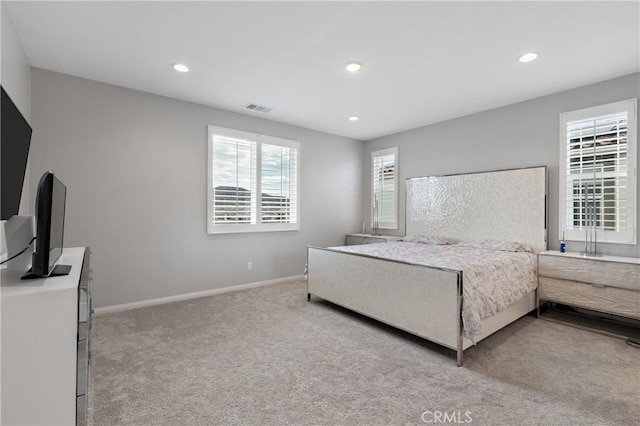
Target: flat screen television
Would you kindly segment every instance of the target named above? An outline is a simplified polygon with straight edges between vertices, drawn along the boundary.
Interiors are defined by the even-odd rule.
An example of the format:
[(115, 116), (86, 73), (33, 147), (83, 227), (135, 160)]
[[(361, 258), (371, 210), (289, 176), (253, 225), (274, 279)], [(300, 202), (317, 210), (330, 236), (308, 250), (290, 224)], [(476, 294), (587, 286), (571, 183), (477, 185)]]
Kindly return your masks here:
[(31, 127), (4, 89), (0, 87), (1, 91), (0, 113), (1, 119), (0, 135), (1, 177), (1, 198), (0, 202), (1, 220), (7, 220), (11, 217), (18, 214), (25, 174), (32, 132)]
[(55, 265), (62, 253), (63, 245), (66, 196), (66, 186), (49, 171), (42, 176), (38, 185), (36, 197), (36, 240), (35, 251), (32, 256), (32, 268), (21, 278), (25, 279), (64, 275), (69, 275), (71, 265)]

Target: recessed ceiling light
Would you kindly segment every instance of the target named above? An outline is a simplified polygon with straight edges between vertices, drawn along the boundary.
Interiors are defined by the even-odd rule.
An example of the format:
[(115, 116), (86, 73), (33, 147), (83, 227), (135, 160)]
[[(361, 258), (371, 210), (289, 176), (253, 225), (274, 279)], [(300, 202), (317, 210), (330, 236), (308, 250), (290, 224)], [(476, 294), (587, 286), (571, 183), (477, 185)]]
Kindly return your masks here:
[(178, 63), (176, 63), (172, 65), (173, 69), (179, 72), (185, 73), (189, 71), (189, 69), (186, 65)]
[(534, 52), (529, 52), (531, 53), (527, 53), (520, 56), (519, 59), (520, 62), (525, 63), (530, 62), (534, 60), (538, 57), (538, 54)]
[(362, 63), (354, 61), (353, 61), (346, 64), (346, 69), (350, 72), (354, 73), (362, 69), (363, 66)]
[(359, 120), (359, 117), (357, 116), (350, 116), (348, 119), (351, 121), (355, 121)]

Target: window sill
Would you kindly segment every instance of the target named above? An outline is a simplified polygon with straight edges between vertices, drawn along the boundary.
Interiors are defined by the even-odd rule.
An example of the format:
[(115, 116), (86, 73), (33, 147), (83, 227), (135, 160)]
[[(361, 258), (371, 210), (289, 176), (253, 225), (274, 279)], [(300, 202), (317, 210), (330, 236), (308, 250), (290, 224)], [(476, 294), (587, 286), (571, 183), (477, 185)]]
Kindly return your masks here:
[(209, 226), (206, 233), (210, 235), (221, 234), (253, 233), (278, 232), (286, 232), (299, 231), (300, 227), (299, 224), (280, 224), (276, 225), (221, 225)]

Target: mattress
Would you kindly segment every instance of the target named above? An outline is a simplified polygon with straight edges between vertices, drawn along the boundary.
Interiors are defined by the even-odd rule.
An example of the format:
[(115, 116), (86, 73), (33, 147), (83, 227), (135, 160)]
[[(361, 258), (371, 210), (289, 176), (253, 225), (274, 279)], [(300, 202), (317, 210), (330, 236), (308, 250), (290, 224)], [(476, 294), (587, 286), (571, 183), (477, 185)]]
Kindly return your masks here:
[[(383, 259), (398, 261), (439, 268), (463, 271), (463, 300), (462, 317), (465, 336), (472, 340), (482, 333), (482, 320), (492, 316), (520, 300), (537, 287), (536, 268), (536, 255), (526, 251), (506, 251), (503, 246), (494, 244), (444, 245), (434, 245), (415, 242), (400, 241), (362, 245), (335, 247), (330, 248), (338, 251), (365, 255)], [(399, 275), (398, 280), (403, 280)]]

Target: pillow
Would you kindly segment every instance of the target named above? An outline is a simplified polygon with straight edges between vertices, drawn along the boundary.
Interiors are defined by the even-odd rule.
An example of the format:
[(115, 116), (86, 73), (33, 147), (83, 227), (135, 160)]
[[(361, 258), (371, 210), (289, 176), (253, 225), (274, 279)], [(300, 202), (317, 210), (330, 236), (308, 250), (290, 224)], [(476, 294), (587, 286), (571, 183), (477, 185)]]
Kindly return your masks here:
[(462, 242), (457, 244), (457, 246), (462, 247), (468, 247), (484, 249), (495, 250), (510, 252), (526, 252), (533, 253), (533, 250), (529, 247), (523, 244), (516, 242), (504, 241), (492, 240), (486, 239), (488, 240), (475, 240)]
[(429, 236), (406, 236), (401, 239), (401, 241), (419, 243), (433, 245), (446, 245), (455, 244), (457, 241), (453, 239), (445, 237)]

